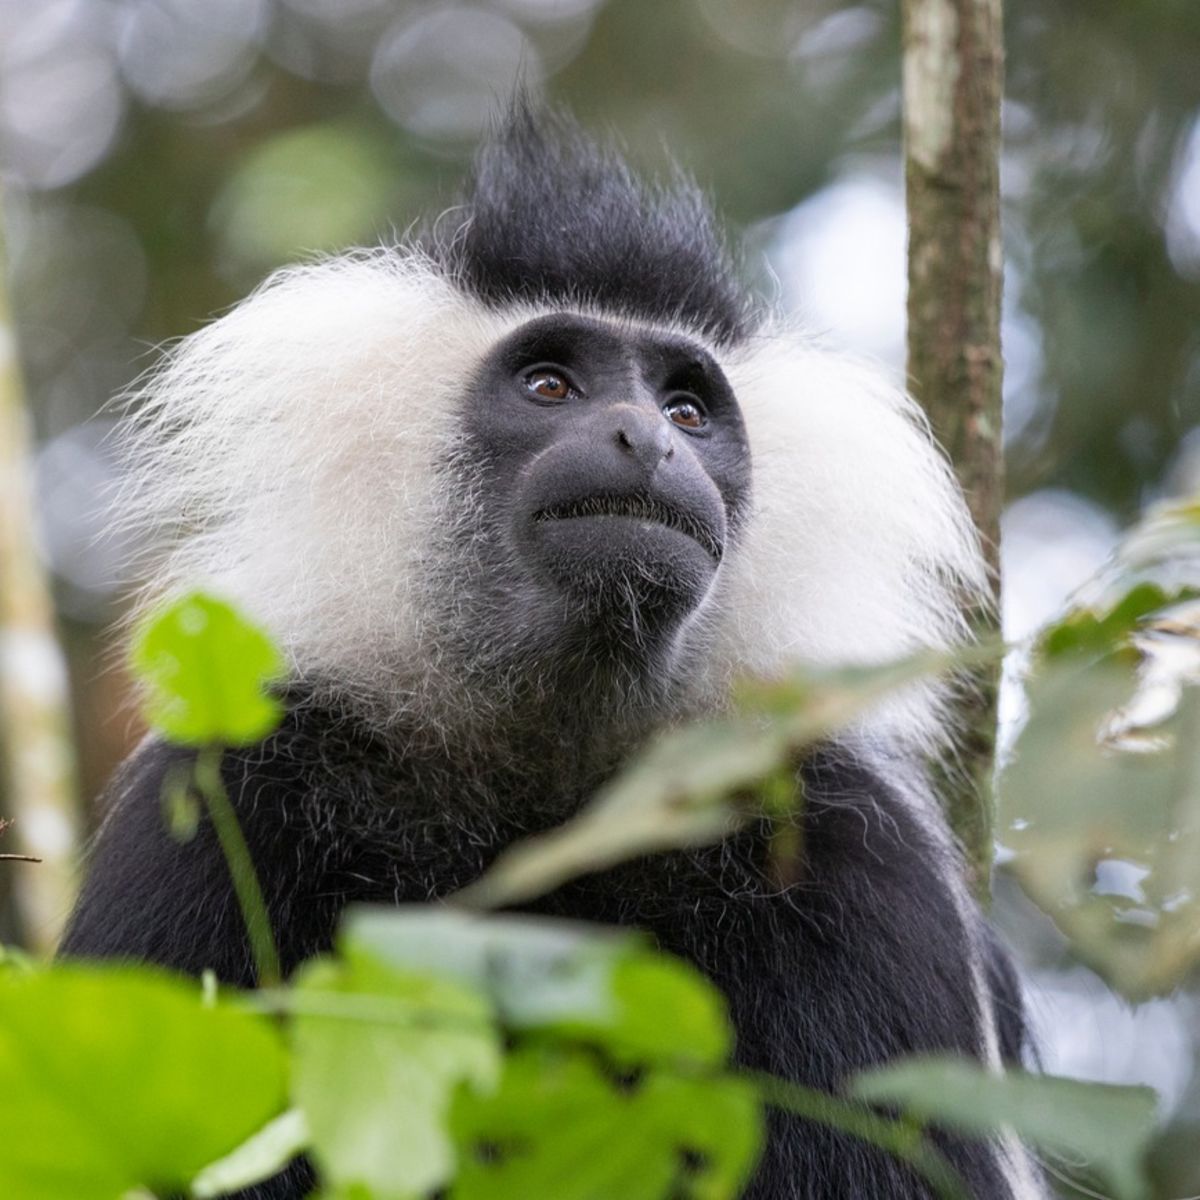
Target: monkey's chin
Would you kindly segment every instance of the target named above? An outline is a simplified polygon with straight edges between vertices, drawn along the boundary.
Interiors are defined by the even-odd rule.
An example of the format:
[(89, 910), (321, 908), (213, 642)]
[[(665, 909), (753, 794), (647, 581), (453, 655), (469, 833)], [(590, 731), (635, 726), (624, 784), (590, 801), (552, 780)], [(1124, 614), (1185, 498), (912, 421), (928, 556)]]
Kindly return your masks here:
[(670, 623), (683, 619), (701, 603), (715, 579), (719, 564), (711, 551), (687, 533), (657, 522), (628, 516), (590, 515), (536, 521), (531, 530), (531, 549), (540, 572), (559, 590), (578, 602), (590, 618), (653, 624)]

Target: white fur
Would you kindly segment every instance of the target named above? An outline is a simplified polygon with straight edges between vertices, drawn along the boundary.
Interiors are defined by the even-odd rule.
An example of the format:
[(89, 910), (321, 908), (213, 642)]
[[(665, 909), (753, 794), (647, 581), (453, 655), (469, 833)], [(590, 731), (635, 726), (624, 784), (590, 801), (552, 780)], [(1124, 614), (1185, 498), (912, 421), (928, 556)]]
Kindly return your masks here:
[(133, 393), (129, 510), (134, 520), (166, 554), (152, 565), (146, 601), (187, 588), (206, 586), (236, 601), (267, 627), (290, 655), (295, 669), (335, 678), (368, 695), (388, 685), (380, 667), (397, 659), (390, 649), (414, 646), (422, 639), (421, 564), (438, 517), (432, 466), (455, 439), (456, 398), (469, 386), (471, 366), (505, 327), (482, 309), (470, 304), (421, 258), (379, 249), (277, 272), (260, 290), (219, 320), (175, 346), (165, 360)]
[[(179, 344), (134, 394), (130, 510), (167, 550), (151, 571), (150, 598), (187, 587), (208, 586), (242, 603), (287, 649), (297, 670), (332, 677), (368, 695), (386, 696), (427, 645), (426, 556), (447, 507), (433, 494), (432, 465), (452, 447), (473, 368), (499, 336), (536, 314), (531, 308), (498, 315), (457, 292), (426, 260), (409, 251), (382, 248), (283, 271), (230, 313)], [(774, 675), (796, 661), (824, 664), (881, 662), (961, 637), (960, 601), (980, 589), (982, 574), (971, 525), (945, 462), (933, 447), (917, 408), (876, 370), (829, 352), (793, 331), (775, 326), (722, 359), (751, 431), (755, 506), (742, 546), (729, 556), (703, 619), (715, 646), (707, 679), (718, 691), (742, 671)], [(894, 733), (924, 744), (940, 724), (932, 691), (912, 691), (886, 710)]]
[[(728, 671), (772, 675), (794, 663), (824, 666), (883, 663), (967, 639), (963, 604), (979, 602), (985, 578), (974, 529), (948, 464), (934, 446), (922, 411), (877, 366), (838, 354), (784, 325), (766, 329), (744, 350), (723, 364), (743, 411), (751, 439), (755, 509), (742, 549), (732, 561), (718, 649)], [(945, 723), (935, 688), (908, 689), (882, 710), (893, 733), (929, 747)]]

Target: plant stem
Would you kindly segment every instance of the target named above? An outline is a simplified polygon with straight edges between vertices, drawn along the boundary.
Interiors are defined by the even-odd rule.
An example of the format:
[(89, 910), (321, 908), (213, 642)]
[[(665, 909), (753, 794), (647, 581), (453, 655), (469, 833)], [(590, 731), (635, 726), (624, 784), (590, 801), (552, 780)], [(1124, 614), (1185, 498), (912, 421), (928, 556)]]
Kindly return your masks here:
[(215, 746), (202, 749), (197, 756), (195, 768), (195, 783), (205, 803), (228, 866), (248, 936), (259, 987), (275, 987), (281, 982), (281, 968), (265, 900), (248, 847), (220, 776), (221, 748)]

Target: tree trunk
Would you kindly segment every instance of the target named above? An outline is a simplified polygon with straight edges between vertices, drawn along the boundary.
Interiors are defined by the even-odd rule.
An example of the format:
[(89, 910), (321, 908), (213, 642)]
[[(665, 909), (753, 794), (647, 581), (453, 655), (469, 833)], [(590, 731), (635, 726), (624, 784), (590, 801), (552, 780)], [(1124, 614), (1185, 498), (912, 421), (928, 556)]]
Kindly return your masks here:
[(14, 873), (12, 884), (27, 942), (41, 951), (51, 951), (73, 902), (78, 816), (67, 676), (56, 633), (48, 581), (35, 551), (30, 498), (31, 439), (7, 293), (3, 233), (0, 227), (0, 759), (7, 768), (5, 794), (12, 825), (1, 848), (41, 860), (36, 862), (0, 861), (0, 870)]
[[(999, 331), (1003, 265), (999, 199), (1000, 108), (1003, 82), (1002, 0), (902, 0), (904, 123), (909, 239), (908, 314), (908, 369), (910, 383), (954, 465), (978, 529), (989, 568), (992, 604), (979, 618), (982, 633), (997, 633), (999, 606), (999, 520), (1004, 491), (1001, 412), (1002, 363)], [(951, 781), (947, 797), (949, 820), (966, 849), (979, 892), (986, 892), (992, 848), (991, 791), (999, 666), (979, 673), (964, 709), (963, 778)]]

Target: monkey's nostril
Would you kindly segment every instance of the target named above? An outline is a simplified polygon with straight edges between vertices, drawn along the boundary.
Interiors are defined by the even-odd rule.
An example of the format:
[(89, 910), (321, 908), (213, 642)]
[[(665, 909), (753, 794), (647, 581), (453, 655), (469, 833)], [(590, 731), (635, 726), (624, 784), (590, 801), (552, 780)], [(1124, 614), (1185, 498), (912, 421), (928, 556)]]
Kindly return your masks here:
[(656, 414), (634, 412), (621, 413), (609, 431), (621, 453), (635, 460), (645, 470), (652, 471), (663, 461), (671, 457), (672, 441), (672, 427)]

